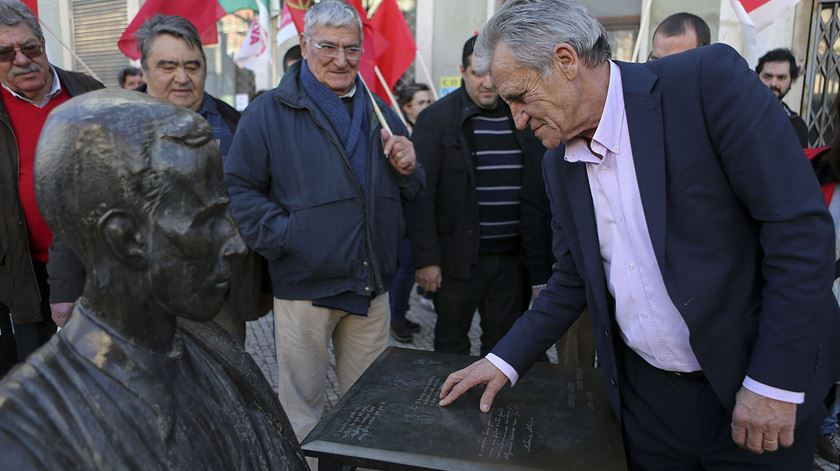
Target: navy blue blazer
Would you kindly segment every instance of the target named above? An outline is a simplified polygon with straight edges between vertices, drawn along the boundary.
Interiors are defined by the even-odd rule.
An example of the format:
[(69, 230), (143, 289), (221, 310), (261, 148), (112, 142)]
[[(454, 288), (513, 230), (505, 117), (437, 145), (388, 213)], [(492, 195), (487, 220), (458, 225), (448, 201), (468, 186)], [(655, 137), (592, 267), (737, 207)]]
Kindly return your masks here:
[[(840, 377), (840, 309), (830, 290), (834, 275), (834, 228), (816, 180), (788, 120), (774, 96), (734, 50), (725, 45), (713, 45), (645, 64), (619, 63), (632, 150), (644, 212), (654, 251), (669, 295), (689, 328), (691, 346), (718, 398), (731, 410), (744, 376), (777, 388), (807, 393), (797, 418), (805, 417), (808, 408), (821, 401), (830, 383)], [(587, 305), (593, 319), (600, 362), (607, 379), (611, 404), (620, 419), (618, 342), (622, 342), (614, 316), (614, 303), (607, 289), (585, 164), (565, 162), (561, 149), (547, 152), (543, 165), (552, 214), (554, 270), (545, 290), (492, 351), (522, 374), (562, 335)]]

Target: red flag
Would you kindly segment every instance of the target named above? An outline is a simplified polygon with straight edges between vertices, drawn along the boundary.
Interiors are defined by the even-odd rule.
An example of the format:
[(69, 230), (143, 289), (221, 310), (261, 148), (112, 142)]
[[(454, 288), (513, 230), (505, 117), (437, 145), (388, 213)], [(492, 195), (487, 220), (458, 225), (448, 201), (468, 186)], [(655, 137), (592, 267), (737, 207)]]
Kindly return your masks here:
[(299, 33), (304, 32), (304, 17), (307, 11), (313, 4), (315, 0), (284, 0), (286, 6), (292, 17), (294, 23)]
[(128, 57), (132, 59), (139, 59), (140, 55), (133, 35), (147, 19), (157, 14), (182, 16), (194, 25), (201, 36), (202, 44), (215, 44), (218, 40), (216, 24), (226, 13), (217, 0), (181, 0), (177, 1), (161, 0), (147, 0), (122, 34), (118, 42), (119, 49)]
[(389, 90), (393, 88), (415, 59), (416, 47), (413, 36), (401, 10), (398, 6), (396, 0), (383, 0), (370, 21), (371, 25), (376, 34), (376, 51), (381, 51), (376, 58), (376, 63), (387, 83)]
[(37, 18), (38, 15), (38, 11), (37, 0), (23, 0), (23, 2), (32, 12)]
[(381, 90), (374, 70), (376, 65), (377, 55), (377, 45), (375, 32), (367, 16), (367, 12), (363, 6), (361, 0), (348, 0), (349, 4), (355, 7), (361, 19), (363, 27), (363, 54), (359, 66), (359, 72), (367, 86), (375, 93), (388, 103), (387, 93)]

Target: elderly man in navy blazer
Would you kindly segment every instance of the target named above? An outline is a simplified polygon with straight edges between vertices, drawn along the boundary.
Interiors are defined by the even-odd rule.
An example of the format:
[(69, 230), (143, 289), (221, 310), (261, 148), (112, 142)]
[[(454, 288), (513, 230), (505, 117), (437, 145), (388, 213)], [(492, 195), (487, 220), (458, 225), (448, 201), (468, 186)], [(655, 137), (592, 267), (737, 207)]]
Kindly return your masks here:
[(596, 329), (598, 353), (612, 404), (621, 422), (632, 469), (810, 469), (825, 391), (839, 375), (840, 310), (830, 291), (834, 273), (834, 229), (811, 171), (787, 119), (775, 99), (729, 46), (711, 45), (643, 65), (612, 62), (605, 30), (582, 6), (560, 0), (510, 0), (488, 22), (476, 46), (476, 64), (491, 73), (519, 128), (530, 127), (548, 149), (566, 143), (565, 151), (548, 151), (543, 164), (553, 218), (555, 266), (553, 276), (532, 307), (485, 358), (449, 376), (440, 393), (444, 407), (477, 383), (487, 383), (479, 408), (488, 411), (497, 392), (508, 382), (515, 383), (588, 305)]

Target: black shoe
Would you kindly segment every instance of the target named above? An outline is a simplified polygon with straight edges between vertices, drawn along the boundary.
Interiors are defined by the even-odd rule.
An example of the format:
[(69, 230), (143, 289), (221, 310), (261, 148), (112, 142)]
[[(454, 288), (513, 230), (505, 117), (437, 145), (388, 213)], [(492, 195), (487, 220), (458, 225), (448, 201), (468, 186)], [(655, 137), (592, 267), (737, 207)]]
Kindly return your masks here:
[(404, 325), (391, 325), (391, 333), (394, 338), (399, 342), (404, 343), (409, 343), (413, 342), (413, 338), (412, 334), (408, 328)]
[(421, 325), (417, 323), (410, 320), (406, 319), (406, 323), (407, 331), (411, 333), (417, 333), (421, 331)]

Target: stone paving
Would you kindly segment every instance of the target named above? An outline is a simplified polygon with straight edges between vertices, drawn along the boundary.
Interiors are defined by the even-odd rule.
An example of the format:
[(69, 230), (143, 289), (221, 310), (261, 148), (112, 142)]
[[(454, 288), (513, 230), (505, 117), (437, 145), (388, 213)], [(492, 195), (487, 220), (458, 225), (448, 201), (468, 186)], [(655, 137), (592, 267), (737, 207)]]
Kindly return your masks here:
[[(247, 332), (246, 349), (253, 357), (274, 389), (277, 390), (278, 381), (277, 374), (277, 363), (275, 354), (274, 319), (272, 315), (267, 315), (256, 321), (247, 323)], [(425, 305), (413, 289), (407, 317), (421, 325), (421, 333), (414, 334), (412, 343), (405, 343), (397, 342), (393, 337), (389, 337), (389, 346), (427, 350), (433, 350), (433, 330), (436, 316), (430, 303)], [(338, 389), (338, 384), (334, 368), (334, 358), (330, 349), (330, 359), (331, 367), (328, 372), (328, 385), (326, 393), (325, 412), (335, 405), (339, 398)], [(478, 316), (475, 316), (471, 327), (470, 336), (472, 343), (472, 355), (479, 355), (479, 346), (480, 328), (478, 324)], [(813, 471), (837, 471), (838, 467), (816, 456)], [(550, 361), (557, 363), (556, 353), (553, 348), (547, 352)]]

